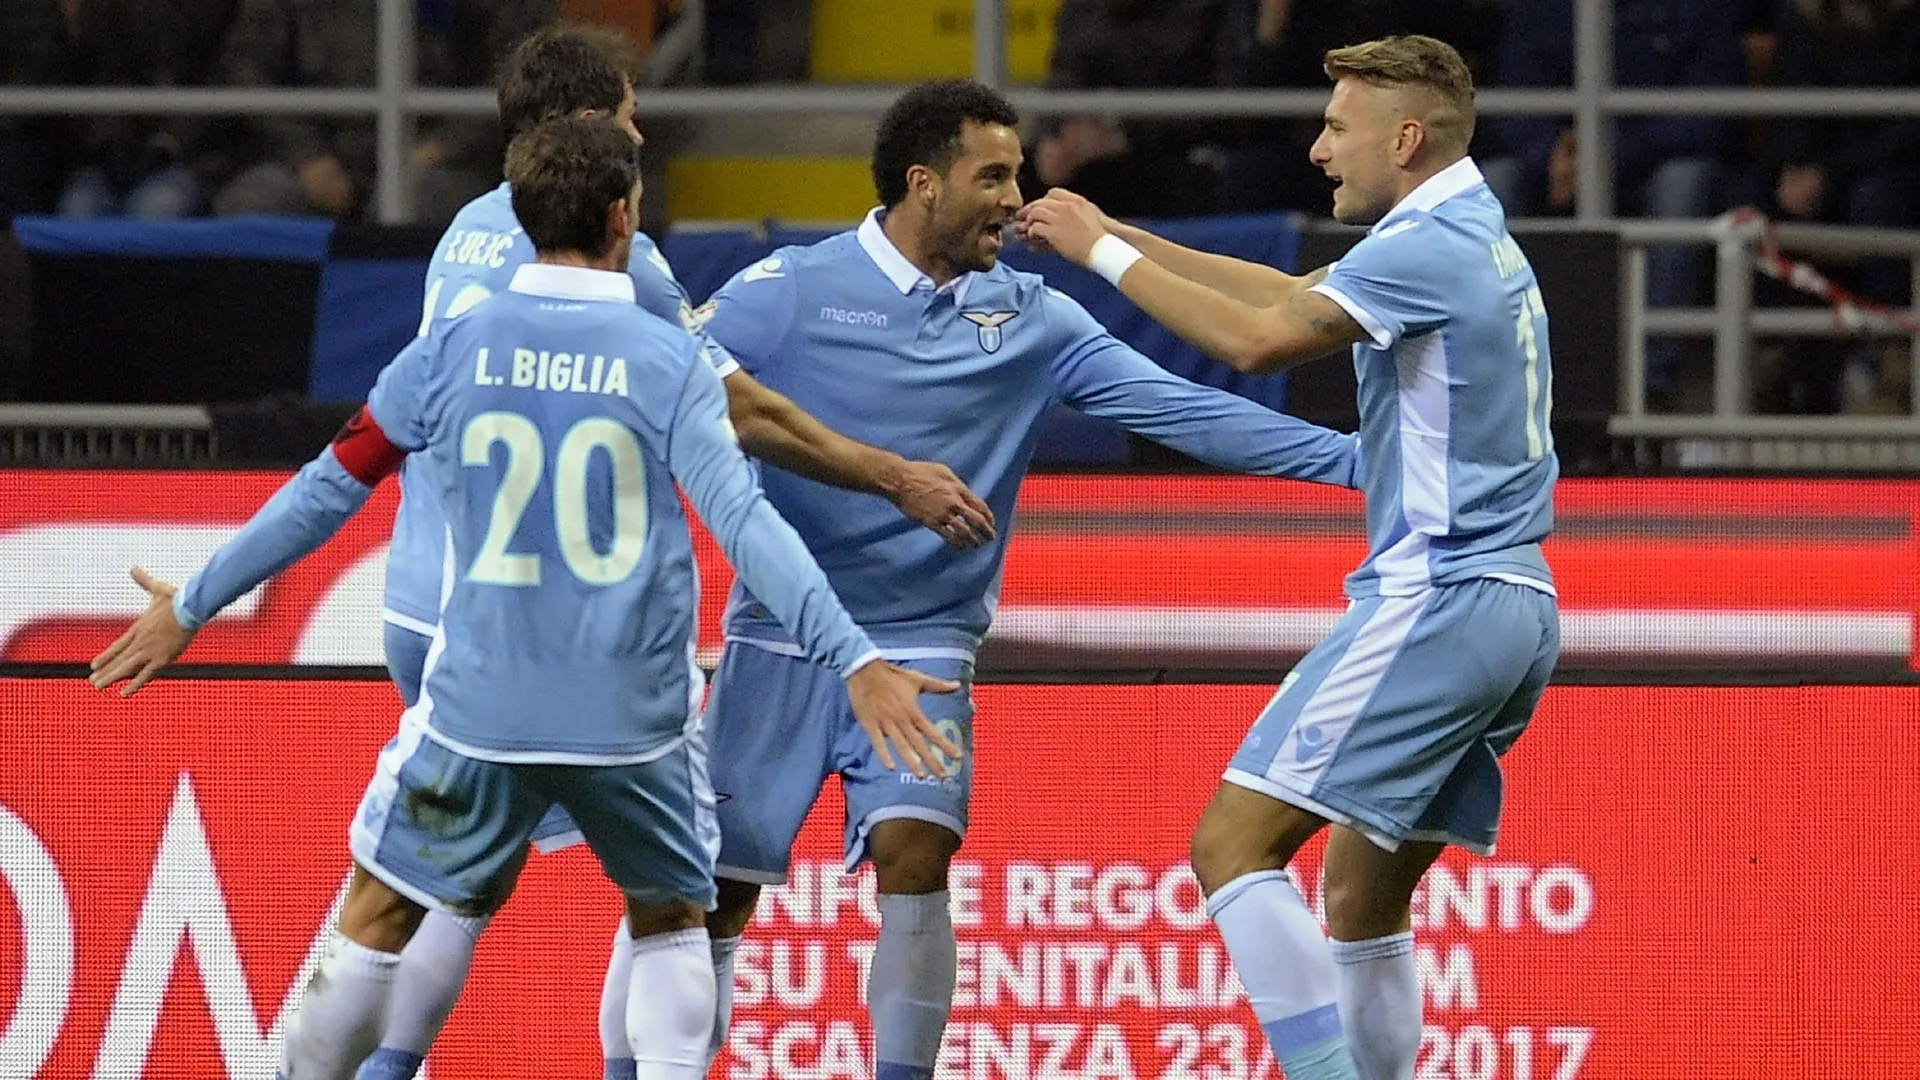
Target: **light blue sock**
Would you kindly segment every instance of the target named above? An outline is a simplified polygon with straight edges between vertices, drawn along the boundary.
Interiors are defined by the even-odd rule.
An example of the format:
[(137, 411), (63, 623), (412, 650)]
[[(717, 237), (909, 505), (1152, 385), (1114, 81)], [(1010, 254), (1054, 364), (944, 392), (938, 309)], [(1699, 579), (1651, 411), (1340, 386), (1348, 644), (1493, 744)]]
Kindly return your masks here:
[(883, 894), (878, 897), (882, 925), (869, 973), (868, 1001), (875, 1042), (875, 1080), (930, 1080), (950, 1009), (957, 973), (957, 948), (950, 915), (948, 891), (923, 894)]
[(357, 1074), (357, 1080), (413, 1080), (425, 1059), (422, 1055), (388, 1047), (380, 1047), (363, 1062)]
[(1223, 937), (1252, 1007), (1288, 1080), (1357, 1080), (1358, 1071), (1342, 1033), (1337, 1003), (1337, 975), (1328, 941), (1319, 924), (1283, 870), (1246, 874), (1229, 882), (1208, 899), (1208, 909)]

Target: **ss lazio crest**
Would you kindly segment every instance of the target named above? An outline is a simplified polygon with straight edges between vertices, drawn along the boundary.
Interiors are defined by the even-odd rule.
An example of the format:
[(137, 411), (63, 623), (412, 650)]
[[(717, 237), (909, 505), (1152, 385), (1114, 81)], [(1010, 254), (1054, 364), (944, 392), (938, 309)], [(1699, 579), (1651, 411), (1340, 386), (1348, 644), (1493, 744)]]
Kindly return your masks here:
[(990, 312), (976, 311), (961, 311), (960, 315), (977, 326), (980, 347), (987, 353), (996, 352), (1001, 346), (1003, 338), (1001, 326), (1018, 315), (1018, 311), (1007, 310)]

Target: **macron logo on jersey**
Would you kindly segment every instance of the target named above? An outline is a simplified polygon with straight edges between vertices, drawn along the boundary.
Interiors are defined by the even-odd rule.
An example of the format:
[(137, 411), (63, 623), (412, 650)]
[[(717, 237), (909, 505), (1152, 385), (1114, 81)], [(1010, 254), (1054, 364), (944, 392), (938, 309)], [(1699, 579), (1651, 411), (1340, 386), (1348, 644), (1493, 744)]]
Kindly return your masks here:
[(884, 314), (873, 310), (858, 311), (827, 306), (822, 306), (818, 316), (819, 320), (851, 325), (869, 326), (883, 329), (888, 327), (888, 317)]

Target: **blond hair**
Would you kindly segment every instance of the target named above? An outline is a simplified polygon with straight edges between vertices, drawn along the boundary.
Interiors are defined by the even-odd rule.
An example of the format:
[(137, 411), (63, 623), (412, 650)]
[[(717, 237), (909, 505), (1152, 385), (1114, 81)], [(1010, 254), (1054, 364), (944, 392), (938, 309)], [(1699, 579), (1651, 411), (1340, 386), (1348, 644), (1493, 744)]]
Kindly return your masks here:
[(1334, 81), (1351, 77), (1372, 86), (1397, 90), (1417, 90), (1430, 99), (1431, 105), (1422, 121), (1440, 151), (1465, 153), (1474, 130), (1474, 89), (1471, 73), (1459, 52), (1445, 42), (1423, 35), (1403, 35), (1383, 38), (1329, 51), (1324, 58), (1324, 70)]

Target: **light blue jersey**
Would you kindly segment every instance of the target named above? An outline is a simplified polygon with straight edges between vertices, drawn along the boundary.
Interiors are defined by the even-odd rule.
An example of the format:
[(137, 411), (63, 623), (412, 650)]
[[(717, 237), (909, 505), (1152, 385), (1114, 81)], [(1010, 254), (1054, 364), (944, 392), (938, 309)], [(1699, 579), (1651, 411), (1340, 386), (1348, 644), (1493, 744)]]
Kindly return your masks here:
[[(1061, 403), (1113, 421), (1201, 460), (1237, 471), (1354, 486), (1360, 467), (1356, 438), (1275, 413), (1248, 400), (1180, 379), (1112, 337), (1074, 301), (1003, 265), (935, 288), (887, 239), (876, 212), (860, 228), (809, 247), (785, 249), (738, 274), (714, 299), (707, 328), (755, 376), (842, 433), (915, 459), (944, 462), (989, 503), (999, 524), (997, 541), (970, 551), (955, 551), (875, 497), (837, 490), (763, 465), (766, 493), (815, 554), (843, 601), (893, 660), (964, 685), (959, 694), (927, 701), (929, 717), (962, 748), (972, 745), (972, 657), (993, 616), (1018, 493), (1047, 413)], [(845, 850), (849, 867), (863, 858), (873, 826), (906, 817), (965, 833), (974, 755), (961, 756), (945, 779), (925, 782), (879, 763), (851, 714), (845, 690), (803, 660), (750, 582), (740, 582), (729, 601), (726, 646), (707, 713), (722, 840), (717, 875), (762, 884), (783, 881), (793, 841), (828, 775), (839, 775), (847, 812)]]
[(1550, 529), (1556, 465), (1549, 428), (1551, 383), (1545, 308), (1531, 267), (1505, 228), (1504, 212), (1468, 159), (1429, 178), (1386, 215), (1314, 289), (1342, 306), (1371, 339), (1355, 346), (1370, 554), (1346, 582), (1354, 602), (1332, 630), (1288, 675), (1237, 751), (1223, 778), (1349, 827), (1391, 851), (1407, 840), (1448, 843), (1486, 854), (1494, 850), (1505, 790), (1500, 761), (1527, 727), (1557, 662), (1561, 636), (1552, 580), (1539, 545)]
[[(372, 493), (369, 487), (347, 472), (329, 448), (300, 470), (176, 595), (175, 612), (184, 626), (195, 627), (335, 534)], [(435, 325), (462, 315), (490, 296), (505, 291), (519, 267), (534, 262), (535, 253), (512, 211), (509, 185), (504, 184), (464, 206), (437, 246), (429, 269), (420, 335), (424, 338)], [(410, 462), (402, 468), (402, 495), (387, 560), (384, 619), (423, 637), (431, 636), (439, 609), (445, 520), (429, 485), (418, 482), (418, 466)], [(695, 323), (687, 298), (663, 256), (647, 236), (637, 234), (628, 270), (636, 303), (644, 310), (688, 329)], [(410, 704), (421, 674), (412, 660), (419, 647), (388, 648), (389, 667)], [(739, 369), (739, 364), (702, 334), (708, 357), (721, 378)]]
[(1313, 290), (1337, 302), (1370, 336), (1355, 348), (1370, 555), (1346, 582), (1350, 596), (1409, 595), (1432, 585), (1494, 576), (1552, 591), (1552, 579), (1539, 546), (1552, 524), (1552, 493), (1558, 470), (1550, 429), (1551, 368), (1546, 311), (1533, 270), (1505, 227), (1504, 211), (1468, 158), (1430, 178), (1377, 223)]
[[(834, 489), (771, 467), (762, 472), (768, 497), (806, 541), (851, 612), (884, 648), (935, 647), (969, 659), (992, 619), (1018, 491), (1048, 412), (1059, 403), (1110, 420), (1191, 456), (1233, 471), (1356, 486), (1356, 439), (1273, 412), (1245, 399), (1179, 378), (1115, 339), (1075, 301), (1047, 287), (1039, 276), (1006, 267), (964, 275), (938, 290), (886, 239), (877, 210), (860, 228), (807, 247), (787, 248), (737, 274), (708, 304), (706, 330), (758, 379), (838, 431), (909, 458), (944, 462), (990, 505), (1000, 525), (994, 544), (957, 552), (874, 496)], [(726, 624), (730, 639), (781, 645), (787, 640), (744, 585), (731, 598)]]
[[(459, 317), (480, 302), (505, 289), (519, 266), (534, 262), (535, 254), (512, 209), (510, 185), (504, 183), (463, 207), (437, 245), (429, 265), (420, 334), (424, 336), (437, 321)], [(445, 520), (428, 486), (416, 482), (416, 466), (408, 464), (401, 473), (402, 498), (396, 516), (388, 559), (383, 615), (388, 622), (430, 635), (439, 599), (439, 572)], [(689, 299), (654, 242), (644, 234), (636, 234), (628, 270), (637, 304), (645, 311), (695, 331)], [(709, 355), (722, 378), (739, 368), (723, 349), (710, 345)]]
[(433, 740), (467, 757), (496, 762), (613, 765), (650, 761), (679, 747), (697, 724), (700, 677), (692, 661), (698, 573), (676, 483), (683, 487), (735, 567), (812, 655), (844, 675), (876, 655), (870, 641), (846, 614), (796, 536), (765, 501), (733, 436), (721, 381), (694, 336), (634, 306), (631, 279), (611, 272), (535, 264), (515, 270), (510, 287), (460, 318), (439, 322), (384, 370), (368, 401), (372, 417), (395, 445), (408, 451), (447, 515), (448, 551), (420, 700), (408, 713)]

